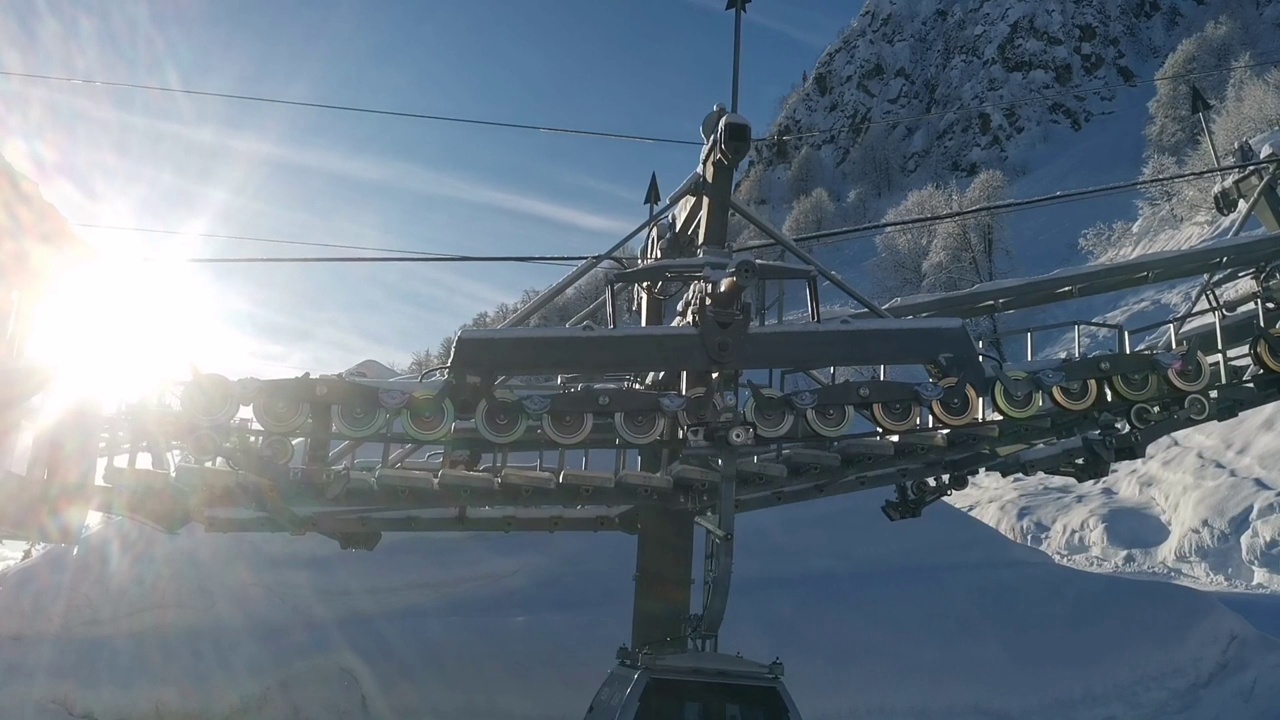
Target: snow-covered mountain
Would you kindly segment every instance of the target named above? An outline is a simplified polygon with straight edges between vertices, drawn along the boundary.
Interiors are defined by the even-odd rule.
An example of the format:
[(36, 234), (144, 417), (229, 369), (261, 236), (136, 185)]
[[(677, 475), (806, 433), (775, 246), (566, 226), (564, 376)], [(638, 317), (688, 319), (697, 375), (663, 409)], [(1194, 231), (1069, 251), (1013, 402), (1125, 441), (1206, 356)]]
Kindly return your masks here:
[[(867, 0), (857, 18), (822, 55), (812, 71), (784, 102), (780, 114), (769, 128), (768, 136), (798, 138), (759, 144), (742, 190), (748, 200), (766, 200), (779, 224), (797, 195), (796, 182), (787, 182), (805, 149), (816, 150), (822, 182), (839, 198), (858, 188), (873, 212), (912, 187), (959, 174), (968, 176), (984, 168), (1000, 168), (1016, 176), (1036, 168), (1039, 149), (1068, 141), (1071, 134), (1123, 110), (1127, 99), (1142, 89), (1178, 43), (1220, 17), (1234, 20), (1241, 36), (1231, 39), (1253, 47), (1275, 47), (1272, 35), (1280, 22), (1280, 4), (1267, 0), (1084, 0)], [(1193, 71), (1231, 64), (1206, 52)]]

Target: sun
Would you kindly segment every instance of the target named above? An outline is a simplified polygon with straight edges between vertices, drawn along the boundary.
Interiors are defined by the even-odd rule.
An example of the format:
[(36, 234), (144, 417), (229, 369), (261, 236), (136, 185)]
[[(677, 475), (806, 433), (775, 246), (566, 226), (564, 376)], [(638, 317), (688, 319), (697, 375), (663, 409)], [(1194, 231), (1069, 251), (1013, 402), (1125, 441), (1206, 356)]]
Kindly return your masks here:
[(189, 265), (101, 255), (63, 271), (51, 279), (33, 311), (25, 349), (26, 358), (53, 372), (53, 388), (60, 397), (99, 401), (106, 410), (126, 401), (148, 399), (171, 383), (190, 377), (193, 366), (205, 367), (229, 356), (228, 338), (219, 309), (218, 294), (208, 281)]

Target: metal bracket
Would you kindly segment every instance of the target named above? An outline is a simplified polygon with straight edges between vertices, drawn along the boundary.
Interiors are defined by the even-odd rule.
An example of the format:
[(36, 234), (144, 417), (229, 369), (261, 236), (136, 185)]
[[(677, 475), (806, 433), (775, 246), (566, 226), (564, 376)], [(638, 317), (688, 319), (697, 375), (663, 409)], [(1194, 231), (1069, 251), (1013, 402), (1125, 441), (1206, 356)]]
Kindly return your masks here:
[(699, 515), (694, 517), (694, 522), (706, 530), (719, 541), (728, 541), (732, 540), (732, 534), (728, 533), (723, 530), (714, 522), (706, 516)]
[(881, 509), (888, 520), (892, 522), (908, 519), (915, 519), (922, 516), (924, 508), (955, 492), (968, 488), (969, 478), (965, 474), (953, 474), (944, 481), (940, 476), (932, 482), (924, 478), (919, 478), (909, 483), (896, 483), (895, 488), (895, 500), (886, 500)]
[(719, 631), (725, 616), (731, 581), (736, 504), (738, 452), (735, 447), (721, 444), (720, 449), (720, 491), (717, 512), (717, 521), (714, 525), (701, 516), (695, 518), (695, 522), (708, 530), (706, 561), (704, 572), (704, 592), (702, 612), (697, 616), (694, 641), (701, 643), (703, 650), (716, 651)]
[(1021, 397), (1037, 389), (1037, 384), (1032, 376), (1016, 379), (1011, 377), (1005, 372), (1001, 366), (996, 365), (992, 368), (992, 372), (1000, 383), (1014, 396)]
[(750, 322), (750, 316), (745, 314), (732, 311), (721, 311), (705, 307), (698, 313), (699, 331), (705, 351), (715, 364), (731, 365), (738, 351), (742, 347)]

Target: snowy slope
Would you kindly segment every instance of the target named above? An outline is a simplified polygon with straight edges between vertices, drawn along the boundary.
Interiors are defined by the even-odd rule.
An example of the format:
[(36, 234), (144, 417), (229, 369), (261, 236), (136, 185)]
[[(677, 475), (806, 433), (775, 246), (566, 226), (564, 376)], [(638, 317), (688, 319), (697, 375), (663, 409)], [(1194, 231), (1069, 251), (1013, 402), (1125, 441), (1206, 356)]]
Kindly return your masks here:
[[(611, 535), (389, 537), (374, 553), (342, 553), (322, 539), (276, 536), (208, 536), (195, 531), (169, 538), (129, 523), (112, 523), (89, 536), (78, 550), (56, 548), (0, 576), (0, 714), (5, 717), (188, 718), (544, 718), (579, 716), (628, 631), (633, 540)], [(877, 497), (855, 496), (740, 519), (737, 575), (722, 647), (766, 660), (779, 654), (787, 664), (790, 686), (807, 718), (1173, 717), (1269, 718), (1280, 703), (1280, 687), (1267, 680), (1280, 671), (1280, 641), (1261, 635), (1207, 594), (1174, 585), (1119, 579), (1064, 568), (945, 505), (919, 522), (888, 524), (879, 513)]]
[[(1078, 132), (1059, 132), (1054, 141), (1023, 154), (1029, 167), (1026, 173), (1010, 178), (1009, 193), (1010, 198), (1042, 197), (1066, 189), (1085, 188), (1131, 180), (1142, 171), (1141, 133), (1147, 116), (1146, 105), (1154, 93), (1140, 88), (1111, 104), (1111, 114), (1088, 125)], [(1005, 266), (1011, 278), (1042, 274), (1083, 262), (1076, 244), (1082, 232), (1096, 222), (1123, 219), (1137, 220), (1136, 193), (1124, 193), (1017, 211), (1000, 216), (1008, 237), (1009, 253)], [(860, 287), (872, 287), (870, 263), (876, 251), (874, 235), (860, 239), (818, 246), (816, 255)], [(823, 296), (831, 305), (844, 306), (853, 304), (833, 288), (824, 285)]]
[[(970, 2), (873, 2), (820, 59), (805, 85), (789, 98), (773, 129), (795, 134), (870, 123), (846, 134), (819, 134), (792, 143), (784, 150), (761, 145), (756, 172), (770, 174), (774, 182), (754, 184), (778, 220), (792, 202), (787, 179), (802, 146), (820, 149), (829, 171), (828, 186), (836, 195), (851, 189), (879, 192), (878, 213), (899, 202), (908, 189), (984, 166), (1003, 167), (1010, 175), (1010, 197), (1021, 198), (1133, 179), (1143, 170), (1144, 129), (1156, 87), (1147, 85), (1059, 97), (1052, 103), (1018, 103), (991, 110), (986, 121), (971, 112), (943, 113), (946, 109), (988, 105), (1153, 74), (1176, 44), (1222, 14), (1258, 35), (1258, 58), (1275, 56), (1264, 28), (1274, 25), (1280, 6), (1267, 2), (1068, 3)], [(1019, 542), (1041, 548), (1063, 562), (1085, 568), (1253, 590), (1280, 590), (1280, 520), (1276, 520), (1276, 454), (1265, 440), (1280, 411), (1266, 407), (1227, 423), (1191, 430), (1157, 444), (1144, 461), (1120, 466), (1110, 478), (1083, 486), (1054, 478), (983, 478), (951, 501)], [(1108, 259), (1183, 248), (1223, 235), (1230, 221), (1211, 216), (1180, 223), (1158, 213), (1139, 217), (1135, 192), (1005, 214), (1014, 277), (1041, 274), (1084, 263), (1076, 245), (1082, 231), (1097, 222), (1134, 221), (1135, 242)], [(1003, 319), (1004, 329), (1075, 319), (1094, 319), (1133, 326), (1149, 324), (1186, 310), (1198, 282), (1194, 280), (1012, 313)], [(823, 247), (818, 253), (853, 283), (871, 287), (872, 238)], [(1062, 354), (1069, 349), (1070, 332), (1036, 338), (1041, 358)], [(877, 153), (898, 159), (896, 184), (874, 182), (882, 172)], [(1198, 78), (1211, 92), (1224, 90), (1226, 77)], [(1086, 352), (1112, 339), (1085, 331)], [(828, 286), (824, 296), (836, 305), (852, 304)], [(919, 120), (879, 123), (880, 119), (922, 116)]]
[[(1044, 476), (1004, 478), (983, 476), (950, 501), (1018, 541), (1043, 549), (1065, 563), (1095, 570), (1152, 576), (1204, 585), (1280, 591), (1280, 450), (1267, 440), (1280, 426), (1280, 409), (1273, 406), (1255, 409), (1235, 419), (1182, 431), (1152, 445), (1145, 460), (1118, 464), (1109, 477), (1080, 486), (1069, 480)], [(1075, 304), (1074, 316), (1137, 325), (1186, 311), (1200, 281), (1195, 279)], [(1136, 246), (1115, 257), (1190, 246), (1222, 234), (1226, 221), (1207, 226), (1170, 228), (1158, 225), (1146, 229)], [(1065, 340), (1044, 350), (1050, 355), (1067, 350)]]

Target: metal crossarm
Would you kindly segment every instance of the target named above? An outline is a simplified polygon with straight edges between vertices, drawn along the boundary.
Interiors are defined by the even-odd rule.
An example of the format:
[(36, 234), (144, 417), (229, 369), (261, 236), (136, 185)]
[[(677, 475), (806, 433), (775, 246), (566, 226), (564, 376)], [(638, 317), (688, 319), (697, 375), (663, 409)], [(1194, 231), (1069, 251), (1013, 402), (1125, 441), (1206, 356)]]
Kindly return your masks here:
[[(1209, 272), (1254, 268), (1280, 262), (1280, 233), (1232, 239), (1186, 250), (1152, 253), (1124, 261), (1072, 268), (1033, 278), (985, 283), (969, 290), (939, 295), (922, 295), (902, 298), (885, 306), (885, 311), (896, 318), (933, 316), (967, 318), (1033, 307), (1193, 277)], [(870, 311), (828, 311), (827, 316), (847, 315), (854, 317), (870, 316)]]

